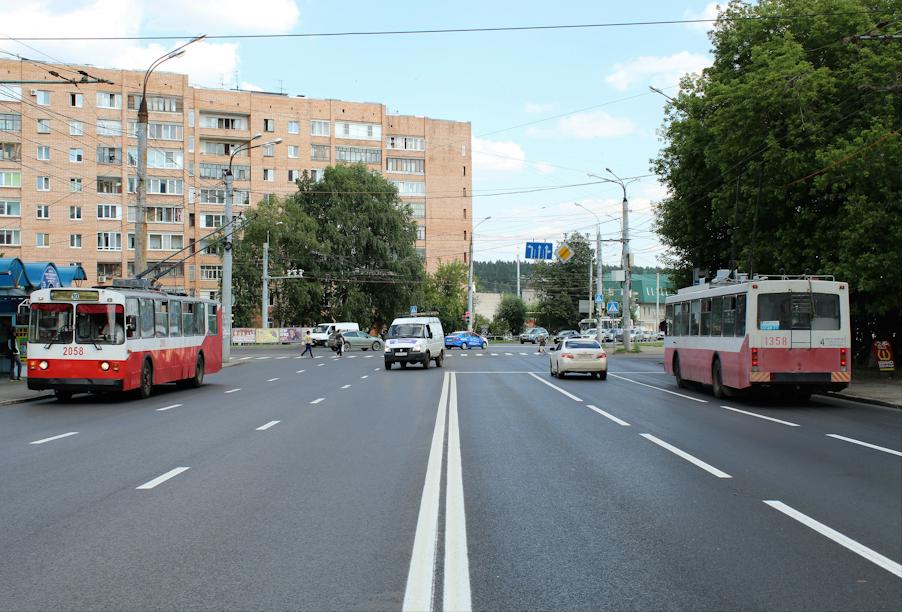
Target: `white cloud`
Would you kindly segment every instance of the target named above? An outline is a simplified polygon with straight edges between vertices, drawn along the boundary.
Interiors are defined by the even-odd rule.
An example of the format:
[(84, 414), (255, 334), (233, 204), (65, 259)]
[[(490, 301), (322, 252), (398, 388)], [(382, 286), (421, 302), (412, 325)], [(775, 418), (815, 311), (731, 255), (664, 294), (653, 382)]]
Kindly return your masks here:
[(625, 90), (637, 83), (662, 87), (678, 84), (679, 80), (687, 73), (699, 73), (706, 67), (711, 66), (711, 59), (708, 55), (683, 51), (669, 56), (641, 56), (622, 64), (615, 64), (613, 72), (606, 77), (605, 81), (616, 89)]
[[(149, 31), (210, 32), (244, 33), (249, 32), (287, 32), (298, 22), (299, 12), (294, 0), (255, 0), (253, 11), (247, 11), (239, 0), (191, 1), (162, 0), (155, 3), (152, 11), (145, 0), (91, 0), (76, 6), (69, 3), (35, 0), (5, 10), (0, 33), (22, 37), (36, 36), (133, 37)], [(94, 65), (99, 67), (144, 70), (157, 58), (188, 40), (158, 42), (123, 40), (102, 40), (98, 41), (39, 41), (25, 45), (6, 40), (0, 48), (31, 58), (43, 61)], [(240, 63), (239, 43), (202, 41), (187, 48), (184, 56), (165, 63), (160, 70), (187, 73), (191, 84), (234, 87)]]
[(238, 85), (239, 89), (246, 91), (266, 91), (262, 87), (253, 83), (245, 81), (243, 81)]
[(632, 120), (613, 116), (602, 110), (597, 110), (569, 115), (558, 120), (556, 132), (564, 137), (578, 139), (604, 139), (621, 137), (633, 133), (636, 129), (636, 125)]
[(541, 161), (533, 163), (534, 170), (538, 173), (544, 175), (552, 174), (555, 170), (552, 165), (544, 161)]
[(473, 138), (472, 148), (474, 171), (503, 172), (518, 172), (522, 170), (525, 162), (525, 153), (519, 145), (512, 141), (496, 141), (478, 138)]
[(523, 109), (524, 113), (535, 114), (548, 113), (554, 109), (555, 105), (550, 103), (540, 103), (528, 102), (524, 104)]
[[(708, 20), (717, 19), (721, 2), (710, 2), (699, 12), (685, 11), (683, 16), (687, 19)], [(709, 31), (715, 25), (713, 21), (699, 21), (701, 22), (686, 24), (689, 29), (705, 32)], [(727, 2), (723, 0), (724, 4)]]

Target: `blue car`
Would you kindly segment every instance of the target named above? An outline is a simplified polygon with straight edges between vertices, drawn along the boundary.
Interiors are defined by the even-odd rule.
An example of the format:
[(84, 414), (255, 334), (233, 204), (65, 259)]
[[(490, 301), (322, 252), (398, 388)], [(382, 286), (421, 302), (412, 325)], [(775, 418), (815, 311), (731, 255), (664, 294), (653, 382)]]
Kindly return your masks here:
[(485, 349), (488, 345), (487, 340), (474, 332), (464, 331), (457, 331), (445, 336), (444, 342), (446, 348), (459, 348), (465, 350), (472, 348), (478, 348)]

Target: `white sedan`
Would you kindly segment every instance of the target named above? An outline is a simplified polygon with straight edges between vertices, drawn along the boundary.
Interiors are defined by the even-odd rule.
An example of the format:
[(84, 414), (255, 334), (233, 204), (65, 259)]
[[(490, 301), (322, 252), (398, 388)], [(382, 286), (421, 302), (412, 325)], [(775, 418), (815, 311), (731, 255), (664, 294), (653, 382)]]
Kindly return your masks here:
[(602, 380), (607, 379), (607, 355), (605, 351), (596, 340), (583, 338), (571, 338), (559, 343), (549, 351), (550, 367), (550, 375), (562, 378), (568, 373), (576, 372), (588, 374)]

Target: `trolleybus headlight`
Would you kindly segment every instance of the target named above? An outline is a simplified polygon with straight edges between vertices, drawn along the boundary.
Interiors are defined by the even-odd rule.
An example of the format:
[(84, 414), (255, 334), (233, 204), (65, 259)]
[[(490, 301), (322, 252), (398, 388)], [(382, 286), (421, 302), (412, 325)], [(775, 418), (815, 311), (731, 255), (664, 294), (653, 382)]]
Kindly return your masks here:
[(47, 361), (44, 360), (39, 363), (39, 366), (41, 370), (45, 370), (47, 369), (49, 365)]
[(107, 371), (110, 369), (110, 365), (108, 362), (104, 361), (105, 362), (101, 362), (100, 367), (103, 371)]

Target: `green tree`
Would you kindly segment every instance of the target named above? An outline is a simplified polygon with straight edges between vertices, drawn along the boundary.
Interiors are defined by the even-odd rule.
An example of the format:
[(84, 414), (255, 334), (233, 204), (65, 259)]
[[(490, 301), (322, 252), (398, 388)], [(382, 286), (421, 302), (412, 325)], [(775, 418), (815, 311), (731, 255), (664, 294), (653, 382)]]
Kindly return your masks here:
[(444, 329), (448, 334), (463, 325), (467, 304), (466, 284), (468, 268), (461, 262), (457, 261), (440, 264), (435, 273), (428, 275), (424, 284), (422, 304), (424, 311), (436, 311)]
[(556, 260), (550, 263), (540, 262), (533, 268), (531, 284), (539, 290), (539, 301), (536, 314), (537, 324), (552, 330), (564, 327), (573, 328), (580, 319), (579, 300), (588, 298), (589, 289), (588, 278), (589, 262), (593, 260), (593, 251), (584, 235), (575, 233), (568, 237), (567, 241), (574, 253), (570, 260), (565, 264)]
[[(748, 5), (734, 0), (725, 9), (712, 34), (714, 62), (698, 79), (683, 78), (679, 95), (667, 105), (663, 128), (664, 146), (652, 165), (669, 192), (657, 208), (656, 229), (669, 249), (668, 261), (678, 286), (689, 284), (693, 267), (707, 271), (730, 266), (733, 259), (746, 271), (831, 274), (850, 283), (853, 313), (860, 328), (887, 326), (899, 331), (898, 307), (902, 285), (899, 272), (902, 207), (899, 179), (899, 43), (855, 40), (856, 33), (892, 34), (898, 18), (898, 4), (887, 0), (766, 0)], [(759, 19), (758, 17), (831, 13), (830, 18)]]
[(526, 306), (522, 299), (514, 295), (506, 294), (502, 298), (495, 316), (495, 321), (498, 321), (503, 327), (504, 331), (513, 334), (519, 334), (522, 330), (525, 323), (526, 315)]

